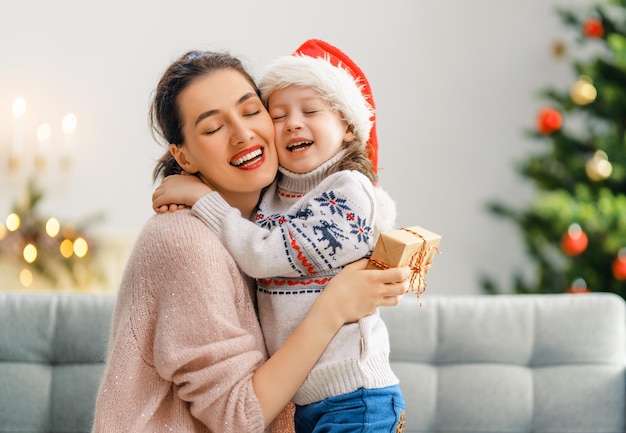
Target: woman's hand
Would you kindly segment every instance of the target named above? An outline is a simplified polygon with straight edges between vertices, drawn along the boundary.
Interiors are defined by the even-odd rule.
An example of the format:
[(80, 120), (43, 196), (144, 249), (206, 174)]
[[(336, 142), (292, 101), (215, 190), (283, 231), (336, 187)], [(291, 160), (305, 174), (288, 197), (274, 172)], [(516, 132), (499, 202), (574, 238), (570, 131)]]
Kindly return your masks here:
[(347, 266), (337, 275), (331, 281), (322, 292), (316, 301), (324, 313), (330, 315), (341, 325), (356, 321), (374, 312), (376, 308), (383, 306), (396, 306), (409, 289), (409, 279), (411, 272), (409, 267), (392, 268), (384, 270), (374, 269), (366, 269), (368, 259), (362, 259)]
[(193, 206), (197, 200), (206, 194), (213, 191), (209, 186), (204, 183), (196, 176), (185, 174), (179, 175), (171, 175), (164, 178), (161, 183), (155, 190), (152, 196), (153, 208), (156, 212), (161, 213), (178, 210), (187, 207)]

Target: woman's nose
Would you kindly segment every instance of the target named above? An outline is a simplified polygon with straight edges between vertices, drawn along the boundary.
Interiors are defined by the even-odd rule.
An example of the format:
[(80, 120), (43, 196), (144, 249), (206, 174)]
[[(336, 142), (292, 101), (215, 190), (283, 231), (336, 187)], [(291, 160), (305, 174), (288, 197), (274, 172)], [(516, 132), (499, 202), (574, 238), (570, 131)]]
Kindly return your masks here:
[(236, 120), (238, 121), (233, 121), (232, 126), (231, 141), (235, 144), (245, 142), (251, 139), (254, 135), (252, 130), (245, 122), (241, 120)]

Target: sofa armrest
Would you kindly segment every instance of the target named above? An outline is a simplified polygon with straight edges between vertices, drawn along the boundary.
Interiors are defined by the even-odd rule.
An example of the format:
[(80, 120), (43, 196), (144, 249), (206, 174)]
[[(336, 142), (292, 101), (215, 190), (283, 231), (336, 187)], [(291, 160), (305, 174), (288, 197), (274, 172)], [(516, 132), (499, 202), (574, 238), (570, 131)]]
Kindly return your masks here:
[(111, 319), (115, 301), (115, 294), (97, 294), (46, 292), (0, 292), (0, 431), (13, 432), (90, 432), (96, 396), (103, 371)]

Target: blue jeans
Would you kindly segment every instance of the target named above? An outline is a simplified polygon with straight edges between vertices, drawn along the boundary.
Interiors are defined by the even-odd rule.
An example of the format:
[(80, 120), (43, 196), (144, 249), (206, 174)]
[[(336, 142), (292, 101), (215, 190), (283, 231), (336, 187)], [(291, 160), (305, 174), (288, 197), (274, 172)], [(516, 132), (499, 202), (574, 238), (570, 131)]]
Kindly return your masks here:
[(353, 392), (328, 398), (322, 401), (303, 406), (296, 405), (295, 420), (295, 433), (391, 433), (402, 433), (405, 416), (405, 402), (398, 385), (388, 387), (376, 389), (365, 389), (361, 388)]

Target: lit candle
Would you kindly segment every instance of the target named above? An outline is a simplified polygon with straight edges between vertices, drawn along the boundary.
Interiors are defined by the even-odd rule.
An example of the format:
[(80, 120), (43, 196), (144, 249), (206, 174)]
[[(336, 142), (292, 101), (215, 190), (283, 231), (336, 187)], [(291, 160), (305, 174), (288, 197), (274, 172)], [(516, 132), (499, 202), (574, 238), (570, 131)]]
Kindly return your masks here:
[(72, 113), (67, 113), (64, 117), (62, 121), (62, 129), (64, 134), (64, 138), (62, 154), (62, 165), (67, 169), (69, 165), (70, 159), (70, 154), (73, 150), (73, 134), (77, 126), (77, 120), (76, 116)]
[(11, 152), (12, 156), (18, 156), (22, 150), (24, 139), (24, 115), (26, 111), (26, 103), (24, 97), (18, 97), (14, 102), (12, 107), (14, 119), (13, 132), (13, 138)]
[(49, 142), (51, 134), (51, 128), (48, 123), (44, 123), (38, 126), (36, 133), (37, 135), (38, 145), (36, 159), (36, 164), (38, 169), (42, 170), (45, 168), (49, 145)]

